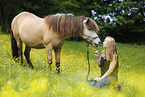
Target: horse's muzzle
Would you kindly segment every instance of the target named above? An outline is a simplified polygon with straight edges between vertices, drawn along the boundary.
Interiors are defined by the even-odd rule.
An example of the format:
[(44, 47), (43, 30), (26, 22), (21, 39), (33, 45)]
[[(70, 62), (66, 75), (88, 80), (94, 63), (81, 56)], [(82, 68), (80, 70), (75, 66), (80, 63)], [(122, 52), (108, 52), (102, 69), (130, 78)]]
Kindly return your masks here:
[(95, 43), (93, 43), (93, 46), (97, 47), (102, 45), (100, 41), (99, 44)]

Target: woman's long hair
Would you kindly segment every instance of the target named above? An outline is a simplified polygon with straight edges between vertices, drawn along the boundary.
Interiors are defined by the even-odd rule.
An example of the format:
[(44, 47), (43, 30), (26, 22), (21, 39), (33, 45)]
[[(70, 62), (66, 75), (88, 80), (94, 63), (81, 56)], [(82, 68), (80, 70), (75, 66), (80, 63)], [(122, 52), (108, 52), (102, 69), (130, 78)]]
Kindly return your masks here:
[(107, 61), (111, 61), (113, 59), (113, 55), (116, 54), (117, 54), (117, 48), (116, 43), (114, 39), (115, 38), (113, 38), (109, 36), (105, 38), (106, 46), (104, 51), (104, 55), (107, 60)]

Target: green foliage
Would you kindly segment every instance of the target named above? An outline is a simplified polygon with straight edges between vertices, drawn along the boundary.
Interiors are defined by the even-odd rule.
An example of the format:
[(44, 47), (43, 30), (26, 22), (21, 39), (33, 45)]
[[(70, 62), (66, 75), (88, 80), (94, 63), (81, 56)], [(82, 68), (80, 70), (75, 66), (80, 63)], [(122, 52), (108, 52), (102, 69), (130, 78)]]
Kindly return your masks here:
[[(105, 0), (103, 1), (97, 2), (98, 4), (96, 8), (94, 9), (96, 13), (94, 16), (94, 17), (98, 17), (97, 18), (96, 22), (100, 25), (101, 25), (101, 30), (103, 29), (105, 31), (104, 33), (108, 33), (106, 34), (109, 35), (115, 38), (117, 41), (122, 42), (144, 42), (145, 40), (145, 25), (144, 14), (145, 16), (144, 7), (144, 0), (136, 1), (132, 0), (128, 0), (116, 1), (117, 0), (109, 1)], [(111, 17), (112, 19), (112, 21), (111, 22), (109, 18), (107, 19), (103, 19), (105, 18), (99, 15), (107, 15)], [(101, 33), (103, 33), (104, 32), (100, 32)]]
[[(24, 60), (24, 66), (19, 66), (19, 64), (14, 61), (11, 56), (11, 50), (10, 35), (8, 34), (0, 33), (0, 61), (0, 96), (3, 97), (99, 97), (137, 97), (144, 97), (145, 93), (145, 85), (144, 81), (145, 71), (144, 72), (145, 65), (144, 61), (145, 57), (145, 46), (143, 45), (139, 46), (137, 45), (125, 44), (117, 43), (119, 58), (119, 79), (118, 83), (122, 85), (122, 90), (119, 92), (113, 88), (107, 89), (97, 89), (94, 87), (87, 85), (89, 84), (86, 80), (87, 70), (88, 68), (86, 50), (87, 52), (86, 44), (83, 42), (74, 42), (66, 41), (62, 48), (61, 59), (61, 74), (59, 75), (56, 74), (54, 52), (52, 53), (53, 57), (52, 72), (48, 71), (46, 49), (32, 49), (31, 54), (31, 59), (35, 69), (30, 69), (27, 65), (25, 57)], [(91, 70), (89, 78), (90, 79), (100, 75), (100, 68), (97, 66), (96, 61), (94, 54), (94, 51), (98, 49), (101, 51), (104, 48), (100, 47), (96, 48), (90, 45), (90, 56)]]

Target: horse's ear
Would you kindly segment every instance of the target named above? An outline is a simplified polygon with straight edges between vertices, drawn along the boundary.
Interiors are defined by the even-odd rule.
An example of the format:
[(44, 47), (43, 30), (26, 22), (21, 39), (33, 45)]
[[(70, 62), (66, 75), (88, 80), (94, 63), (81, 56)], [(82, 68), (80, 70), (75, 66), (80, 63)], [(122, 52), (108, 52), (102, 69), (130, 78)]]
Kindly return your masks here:
[(84, 20), (83, 23), (83, 24), (87, 24), (89, 20), (89, 18), (88, 18)]

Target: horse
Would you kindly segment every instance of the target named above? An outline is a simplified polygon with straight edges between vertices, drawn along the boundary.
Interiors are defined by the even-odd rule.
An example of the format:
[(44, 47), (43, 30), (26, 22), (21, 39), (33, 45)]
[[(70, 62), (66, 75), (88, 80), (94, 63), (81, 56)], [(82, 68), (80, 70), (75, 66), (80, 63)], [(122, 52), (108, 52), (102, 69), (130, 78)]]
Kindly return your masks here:
[(11, 25), (11, 35), (12, 57), (19, 60), (21, 66), (23, 64), (22, 45), (23, 42), (25, 45), (25, 49), (24, 54), (28, 64), (30, 68), (34, 68), (31, 61), (30, 60), (30, 54), (31, 48), (42, 49), (42, 48), (46, 48), (48, 61), (48, 69), (51, 70), (52, 58), (52, 51), (53, 49), (55, 53), (56, 69), (57, 72), (59, 75), (60, 71), (60, 54), (62, 46), (63, 45), (65, 40), (71, 37), (76, 37), (80, 36), (85, 40), (94, 46), (102, 45), (101, 44), (101, 42), (96, 32), (100, 31), (99, 30), (98, 26), (94, 20), (88, 17), (76, 17), (72, 14), (59, 14), (49, 15), (43, 18), (41, 18), (31, 13), (27, 12), (22, 12), (13, 18)]

